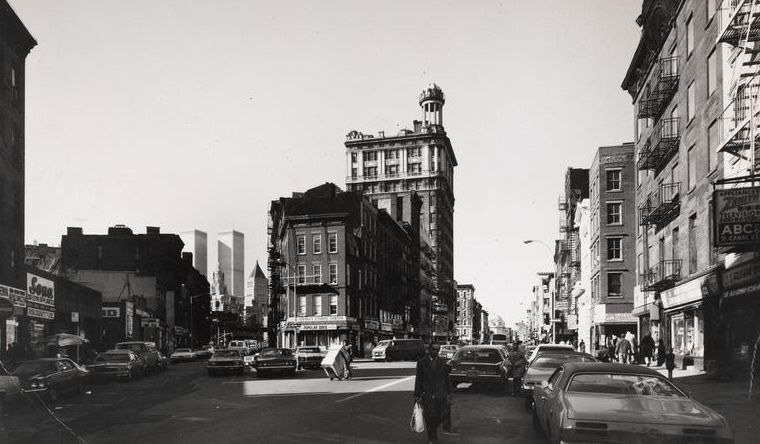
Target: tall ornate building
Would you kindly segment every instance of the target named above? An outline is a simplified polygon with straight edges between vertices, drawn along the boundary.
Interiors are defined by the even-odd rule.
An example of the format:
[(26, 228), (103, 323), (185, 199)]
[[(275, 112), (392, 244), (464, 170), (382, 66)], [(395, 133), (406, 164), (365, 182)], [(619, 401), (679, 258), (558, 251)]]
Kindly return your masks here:
[(347, 168), (347, 190), (366, 194), (378, 208), (384, 209), (397, 221), (411, 222), (411, 195), (416, 192), (422, 200), (420, 226), (430, 240), (430, 246), (434, 254), (434, 274), (432, 298), (432, 317), (433, 337), (437, 340), (448, 340), (454, 337), (456, 294), (453, 261), (453, 213), (454, 207), (453, 174), (457, 161), (450, 141), (443, 126), (443, 106), (446, 98), (440, 87), (431, 83), (420, 93), (419, 102), (423, 119), (413, 121), (413, 130), (403, 129), (395, 135), (387, 135), (382, 131), (376, 136), (365, 134), (355, 130), (349, 132), (345, 143)]

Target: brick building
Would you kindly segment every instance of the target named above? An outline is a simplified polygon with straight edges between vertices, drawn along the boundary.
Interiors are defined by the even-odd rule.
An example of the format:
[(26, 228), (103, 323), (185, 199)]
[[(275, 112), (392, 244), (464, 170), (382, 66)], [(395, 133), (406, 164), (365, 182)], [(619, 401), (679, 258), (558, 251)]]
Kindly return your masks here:
[(28, 344), (28, 329), (25, 319), (25, 301), (26, 275), (24, 269), (24, 241), (25, 151), (24, 137), (25, 131), (25, 60), (30, 51), (37, 43), (6, 0), (0, 0), (0, 353), (5, 351), (9, 343), (18, 342), (23, 345)]
[(377, 137), (354, 130), (348, 133), (345, 144), (347, 160), (347, 190), (366, 194), (378, 208), (385, 209), (395, 220), (409, 222), (418, 215), (412, 214), (411, 195), (418, 195), (422, 199), (420, 226), (426, 233), (435, 256), (434, 264), (435, 270), (432, 295), (433, 323), (433, 335), (439, 340), (445, 341), (454, 338), (456, 294), (454, 278), (453, 231), (454, 194), (453, 187), (454, 168), (457, 162), (452, 146), (443, 125), (443, 108), (445, 97), (440, 87), (431, 83), (420, 95), (419, 102), (422, 112), (422, 121), (413, 121), (413, 130), (403, 129), (395, 135), (387, 135), (381, 131)]
[[(333, 184), (327, 183), (302, 193), (294, 193), (291, 198), (281, 198), (271, 203), (269, 226), (270, 271), (271, 287), (277, 289), (277, 306), (272, 320), (278, 327), (278, 344), (285, 346), (300, 344), (326, 346), (335, 345), (347, 340), (361, 353), (367, 354), (379, 340), (395, 337), (413, 337), (418, 335), (419, 314), (419, 226), (416, 220), (409, 224), (402, 224), (357, 192), (344, 192)], [(419, 214), (420, 198), (411, 194), (411, 215)]]

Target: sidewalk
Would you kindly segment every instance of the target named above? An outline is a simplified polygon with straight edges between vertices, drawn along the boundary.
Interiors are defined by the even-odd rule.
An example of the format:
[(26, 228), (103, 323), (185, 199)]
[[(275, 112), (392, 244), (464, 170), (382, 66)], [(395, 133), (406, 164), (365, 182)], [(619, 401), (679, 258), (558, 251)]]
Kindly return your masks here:
[[(712, 408), (724, 416), (728, 421), (734, 433), (736, 444), (748, 444), (758, 442), (758, 437), (760, 433), (760, 381), (755, 382), (751, 401), (748, 396), (749, 380), (734, 380), (726, 381), (709, 379), (704, 372), (695, 370), (690, 366), (686, 370), (674, 369), (673, 374), (673, 381), (681, 387), (687, 390), (694, 399)], [(652, 368), (667, 376), (667, 370), (663, 367), (652, 366)]]

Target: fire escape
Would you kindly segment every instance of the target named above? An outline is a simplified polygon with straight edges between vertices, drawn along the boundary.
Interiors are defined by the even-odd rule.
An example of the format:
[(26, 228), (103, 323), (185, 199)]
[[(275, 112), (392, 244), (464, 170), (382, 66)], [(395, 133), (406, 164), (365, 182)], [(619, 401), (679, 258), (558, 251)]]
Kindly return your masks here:
[(660, 119), (656, 125), (645, 145), (639, 153), (637, 164), (638, 170), (654, 170), (657, 174), (662, 170), (670, 159), (678, 153), (678, 148), (680, 139), (679, 124), (679, 117), (671, 117), (673, 118)]
[(639, 107), (638, 118), (651, 118), (656, 120), (660, 117), (674, 95), (677, 89), (679, 79), (678, 60), (678, 56), (672, 56), (659, 59), (656, 63), (652, 76), (653, 81), (647, 86), (639, 103)]
[(743, 173), (747, 173), (747, 177), (754, 177), (758, 170), (757, 140), (760, 133), (760, 107), (757, 100), (760, 89), (760, 43), (760, 0), (724, 0), (719, 10), (719, 30), (717, 43), (725, 43), (734, 47), (729, 59), (733, 65), (733, 74), (730, 79), (729, 95), (730, 99), (720, 118), (718, 150), (739, 157), (747, 167), (745, 171), (734, 171), (732, 175), (739, 176)]
[(649, 195), (644, 203), (639, 209), (640, 214), (639, 221), (641, 226), (654, 226), (658, 228), (665, 226), (679, 214), (680, 210), (680, 183), (661, 183), (654, 192)]

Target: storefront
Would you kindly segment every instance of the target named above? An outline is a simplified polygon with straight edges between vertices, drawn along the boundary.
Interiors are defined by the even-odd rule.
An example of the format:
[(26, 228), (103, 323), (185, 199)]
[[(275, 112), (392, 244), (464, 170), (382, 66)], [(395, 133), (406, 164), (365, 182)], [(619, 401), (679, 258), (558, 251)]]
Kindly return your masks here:
[(342, 345), (345, 340), (353, 344), (356, 338), (360, 337), (360, 328), (355, 318), (346, 316), (329, 315), (327, 316), (306, 316), (290, 317), (285, 321), (281, 323), (282, 341), (282, 346), (293, 348), (297, 346), (319, 346), (328, 349), (333, 346)]
[(748, 373), (750, 368), (756, 343), (760, 338), (760, 261), (751, 259), (730, 265), (723, 273), (723, 286), (724, 290), (720, 302), (720, 310), (725, 321), (724, 340), (725, 357), (730, 370), (734, 374), (743, 375)]
[(0, 327), (2, 327), (2, 332), (0, 332), (0, 351), (6, 352), (11, 344), (18, 347), (17, 352), (26, 349), (27, 337), (23, 332), (26, 327), (26, 291), (4, 285), (0, 285)]
[(661, 331), (666, 346), (671, 347), (676, 357), (676, 366), (683, 368), (692, 365), (699, 370), (704, 370), (705, 348), (705, 316), (703, 304), (709, 282), (715, 279), (713, 273), (703, 275), (670, 289), (662, 291), (660, 295), (664, 317), (661, 326)]
[(608, 308), (606, 304), (596, 304), (593, 310), (593, 323), (591, 333), (593, 345), (599, 344), (599, 348), (607, 347), (608, 342), (613, 340), (614, 337), (622, 337), (629, 333), (636, 335), (636, 339), (639, 340), (639, 332), (638, 328), (639, 322), (638, 318), (631, 313), (623, 313), (607, 312)]

